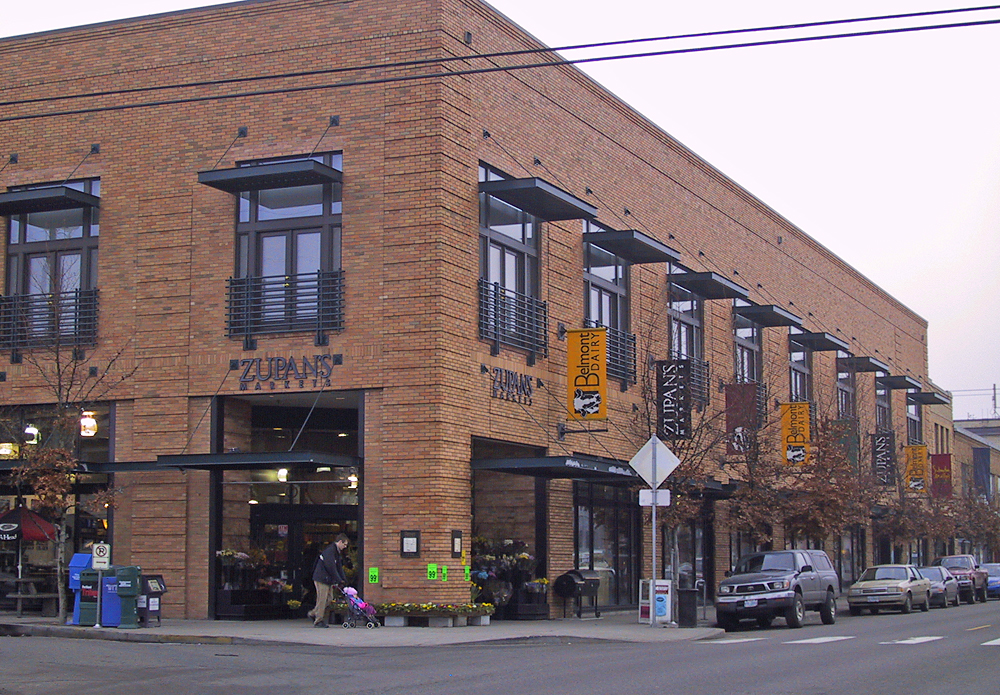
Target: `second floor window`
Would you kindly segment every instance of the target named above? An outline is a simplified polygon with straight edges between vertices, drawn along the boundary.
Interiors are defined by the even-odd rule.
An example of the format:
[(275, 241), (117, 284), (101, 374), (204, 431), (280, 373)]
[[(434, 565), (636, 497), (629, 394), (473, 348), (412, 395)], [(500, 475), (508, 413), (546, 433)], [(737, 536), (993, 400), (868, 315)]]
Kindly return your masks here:
[[(762, 378), (761, 349), (761, 329), (760, 325), (734, 312), (733, 316), (735, 348), (735, 382), (740, 383), (760, 383)], [(746, 305), (740, 303), (740, 300), (735, 300), (737, 306)]]
[[(855, 371), (842, 367), (838, 368), (837, 379), (837, 411), (839, 419), (852, 419), (856, 417), (857, 408), (856, 405), (856, 376)], [(838, 358), (844, 358), (849, 355), (845, 352), (838, 352)]]
[(922, 409), (920, 403), (907, 403), (907, 426), (908, 444), (915, 445), (923, 444), (922, 423)]
[(876, 431), (883, 432), (892, 431), (891, 406), (891, 391), (886, 387), (876, 382), (875, 397), (875, 419)]
[(702, 359), (703, 353), (703, 300), (692, 292), (675, 284), (671, 283), (669, 288), (670, 300), (669, 308), (670, 328), (671, 357), (681, 359)]
[[(586, 321), (588, 326), (607, 328), (607, 368), (609, 377), (623, 380), (627, 383), (636, 381), (636, 346), (634, 334), (629, 332), (629, 262), (614, 254), (591, 243), (584, 243), (585, 260), (584, 277), (586, 297)], [(584, 221), (584, 233), (605, 231), (601, 226), (591, 221)]]
[(792, 402), (808, 402), (812, 400), (812, 350), (796, 341), (794, 333), (789, 336), (790, 391), (789, 395)]

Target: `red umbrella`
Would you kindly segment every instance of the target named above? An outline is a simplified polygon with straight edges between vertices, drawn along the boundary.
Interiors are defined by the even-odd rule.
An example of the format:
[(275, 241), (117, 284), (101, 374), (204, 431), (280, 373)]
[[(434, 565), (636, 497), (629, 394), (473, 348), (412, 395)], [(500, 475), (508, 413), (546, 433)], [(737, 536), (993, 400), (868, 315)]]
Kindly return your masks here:
[(37, 541), (56, 540), (57, 531), (55, 526), (35, 512), (22, 506), (6, 512), (0, 518), (0, 540), (18, 540)]

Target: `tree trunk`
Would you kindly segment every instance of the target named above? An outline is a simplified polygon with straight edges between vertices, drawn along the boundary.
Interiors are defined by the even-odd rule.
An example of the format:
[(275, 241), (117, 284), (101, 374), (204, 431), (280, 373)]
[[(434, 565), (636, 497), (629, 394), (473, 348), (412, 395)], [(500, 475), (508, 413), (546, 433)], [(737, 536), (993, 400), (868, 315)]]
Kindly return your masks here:
[(67, 536), (67, 530), (63, 519), (57, 526), (58, 531), (57, 536), (56, 579), (58, 598), (58, 620), (60, 625), (65, 625), (67, 616), (67, 604), (65, 544)]

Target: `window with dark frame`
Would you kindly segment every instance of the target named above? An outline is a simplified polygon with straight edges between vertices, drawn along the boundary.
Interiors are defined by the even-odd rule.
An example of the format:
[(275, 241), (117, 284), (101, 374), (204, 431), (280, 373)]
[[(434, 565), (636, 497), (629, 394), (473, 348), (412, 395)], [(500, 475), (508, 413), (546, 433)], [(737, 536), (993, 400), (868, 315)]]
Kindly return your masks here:
[(920, 403), (914, 402), (907, 402), (907, 427), (908, 443), (911, 445), (919, 445), (924, 443), (922, 431), (922, 407)]
[[(762, 378), (761, 349), (761, 325), (733, 311), (733, 317), (735, 352), (735, 382), (740, 383), (760, 383)], [(734, 307), (749, 306), (749, 303), (739, 300), (734, 300)]]
[[(670, 352), (670, 359), (688, 360), (691, 365), (691, 378), (690, 391), (694, 405), (700, 408), (708, 405), (710, 392), (709, 375), (709, 364), (704, 358), (704, 310), (705, 300), (695, 293), (668, 280), (668, 290), (669, 302), (668, 309)], [(668, 278), (686, 272), (677, 266), (671, 264), (668, 268)]]
[(796, 329), (792, 328), (789, 337), (789, 366), (790, 388), (789, 394), (791, 402), (811, 402), (813, 390), (812, 375), (813, 351), (805, 345), (795, 340)]
[[(339, 181), (328, 181), (303, 185), (245, 190), (239, 193), (236, 226), (234, 279), (230, 281), (229, 333), (235, 337), (264, 333), (317, 331), (317, 344), (324, 344), (323, 332), (343, 328), (343, 282), (341, 265), (342, 185)], [(239, 163), (239, 167), (313, 160), (342, 172), (342, 153), (335, 152)]]
[[(540, 301), (538, 233), (540, 228), (539, 220), (532, 215), (489, 194), (480, 193), (480, 338), (494, 341), (494, 353), (501, 344), (528, 351), (533, 361), (534, 354), (547, 355), (547, 309), (545, 303)], [(485, 164), (479, 164), (479, 182), (509, 179), (506, 174)]]
[[(6, 297), (0, 297), (5, 320), (0, 332), (5, 347), (16, 349), (56, 344), (79, 346), (96, 344), (100, 208), (85, 206), (17, 213), (10, 216), (8, 222), (6, 280)], [(10, 192), (40, 190), (65, 187), (100, 198), (100, 179), (81, 180), (9, 188)]]
[(875, 393), (875, 423), (877, 432), (887, 432), (892, 431), (891, 408), (891, 391), (887, 387), (882, 385), (876, 380)]
[[(856, 393), (856, 374), (853, 370), (841, 367), (837, 373), (837, 397), (838, 419), (853, 419), (857, 416)], [(839, 364), (840, 359), (849, 357), (848, 353), (839, 350), (837, 354)]]
[[(586, 300), (586, 322), (588, 327), (604, 327), (608, 329), (607, 342), (607, 369), (609, 377), (632, 383), (636, 382), (636, 347), (635, 336), (629, 332), (629, 279), (630, 263), (616, 255), (591, 243), (584, 243), (585, 258), (584, 277)], [(606, 231), (602, 226), (589, 220), (584, 220), (584, 233)]]

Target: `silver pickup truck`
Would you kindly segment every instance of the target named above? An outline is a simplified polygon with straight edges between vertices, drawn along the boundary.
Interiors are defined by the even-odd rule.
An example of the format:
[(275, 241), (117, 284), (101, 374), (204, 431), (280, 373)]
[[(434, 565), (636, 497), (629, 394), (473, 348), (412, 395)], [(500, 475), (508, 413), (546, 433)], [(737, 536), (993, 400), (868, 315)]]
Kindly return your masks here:
[(828, 556), (821, 550), (786, 550), (753, 553), (741, 558), (732, 571), (728, 571), (717, 592), (715, 603), (718, 625), (728, 630), (735, 628), (741, 619), (755, 619), (761, 627), (769, 626), (775, 617), (783, 617), (789, 628), (798, 628), (802, 626), (806, 610), (818, 610), (824, 624), (833, 624), (836, 619), (836, 600), (839, 594), (839, 578)]

